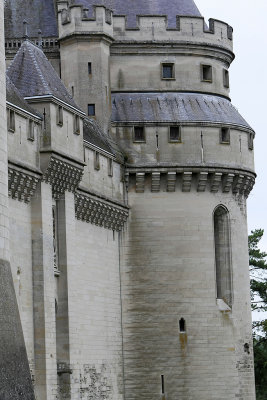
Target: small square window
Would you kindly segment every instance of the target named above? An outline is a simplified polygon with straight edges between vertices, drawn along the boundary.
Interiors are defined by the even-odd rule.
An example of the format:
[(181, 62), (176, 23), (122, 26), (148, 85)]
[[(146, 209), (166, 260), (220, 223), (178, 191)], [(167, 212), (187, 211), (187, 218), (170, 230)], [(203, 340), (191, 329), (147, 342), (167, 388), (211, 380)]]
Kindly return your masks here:
[(57, 125), (62, 126), (63, 126), (63, 108), (62, 106), (58, 106), (57, 111)]
[(76, 134), (80, 134), (80, 119), (79, 115), (74, 115), (74, 133)]
[(28, 128), (28, 140), (32, 140), (33, 142), (34, 138), (34, 121), (30, 120), (29, 119)]
[(201, 71), (202, 77), (202, 81), (208, 82), (212, 82), (212, 66), (210, 65), (201, 65)]
[(107, 159), (108, 163), (108, 176), (112, 177), (113, 175), (113, 160), (109, 158)]
[(15, 132), (15, 112), (13, 110), (9, 109), (8, 112), (7, 123), (8, 127), (8, 131), (13, 132)]
[(134, 126), (134, 142), (145, 142), (145, 136), (144, 127), (140, 126), (136, 126), (135, 128)]
[(95, 151), (94, 154), (94, 167), (96, 170), (100, 170), (100, 157), (99, 152)]
[(220, 142), (223, 144), (230, 144), (230, 128), (224, 127), (221, 128), (221, 133)]
[(162, 64), (162, 79), (175, 79), (175, 71), (174, 64), (172, 63), (171, 63)]
[(179, 126), (170, 126), (169, 131), (169, 141), (172, 142), (181, 142), (181, 130)]
[(229, 88), (229, 71), (225, 69), (223, 69), (223, 83), (224, 87)]
[(88, 74), (91, 75), (92, 73), (92, 63), (90, 62), (88, 62)]
[(253, 150), (254, 146), (254, 142), (253, 144), (254, 138), (254, 134), (252, 133), (248, 133), (248, 146), (249, 150)]
[(95, 116), (95, 104), (88, 104), (88, 116)]

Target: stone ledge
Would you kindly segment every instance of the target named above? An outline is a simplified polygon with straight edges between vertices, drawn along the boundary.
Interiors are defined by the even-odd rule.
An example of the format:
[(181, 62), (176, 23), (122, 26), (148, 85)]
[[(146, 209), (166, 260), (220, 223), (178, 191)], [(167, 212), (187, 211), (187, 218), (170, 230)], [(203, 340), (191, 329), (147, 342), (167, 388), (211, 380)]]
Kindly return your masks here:
[(247, 198), (253, 187), (255, 182), (255, 176), (252, 172), (233, 170), (220, 169), (209, 170), (201, 169), (197, 170), (194, 168), (181, 171), (180, 169), (174, 170), (165, 169), (163, 173), (160, 169), (144, 170), (140, 169), (136, 171), (136, 170), (127, 169), (125, 177), (126, 179), (126, 187), (130, 190), (132, 190), (134, 186), (137, 193), (143, 193), (147, 190), (154, 192), (164, 191), (167, 192), (174, 192), (180, 190), (183, 192), (189, 192), (194, 190), (201, 193), (208, 191), (215, 193), (219, 192), (226, 193), (232, 192), (235, 195), (240, 195)]

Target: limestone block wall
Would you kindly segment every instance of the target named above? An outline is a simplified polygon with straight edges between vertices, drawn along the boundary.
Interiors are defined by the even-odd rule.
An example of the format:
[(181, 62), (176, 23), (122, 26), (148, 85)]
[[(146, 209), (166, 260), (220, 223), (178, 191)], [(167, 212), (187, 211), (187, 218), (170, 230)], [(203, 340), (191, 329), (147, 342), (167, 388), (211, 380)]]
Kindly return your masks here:
[(119, 240), (118, 233), (76, 220), (75, 227), (75, 241), (74, 246), (76, 250), (74, 265), (69, 271), (69, 320), (70, 342), (70, 361), (73, 372), (71, 376), (72, 398), (79, 398), (83, 400), (94, 399), (123, 400), (121, 322), (119, 262)]
[(14, 283), (23, 331), (26, 348), (31, 371), (33, 378), (35, 373), (34, 368), (34, 337), (33, 314), (33, 292), (32, 259), (32, 246), (31, 223), (31, 205), (9, 198), (9, 204), (10, 216), (9, 220), (10, 226), (10, 256), (12, 274)]
[[(82, 180), (80, 186), (84, 187), (85, 189), (92, 190), (101, 194), (102, 195), (121, 201), (123, 200), (123, 185), (121, 177), (121, 165), (115, 161), (109, 156), (99, 153), (99, 169), (95, 168), (95, 150), (90, 149), (85, 144), (84, 151), (84, 161), (86, 164), (84, 168), (84, 172)], [(109, 163), (112, 159), (112, 176), (109, 175)]]
[[(153, 164), (157, 162), (168, 163), (174, 163), (181, 166), (202, 164), (202, 142), (203, 144), (203, 161), (209, 165), (220, 165), (235, 168), (254, 169), (254, 155), (252, 150), (249, 146), (249, 134), (254, 132), (253, 131), (237, 129), (236, 127), (230, 127), (230, 144), (226, 144), (220, 143), (220, 131), (222, 124), (213, 127), (209, 126), (181, 126), (181, 143), (173, 143), (169, 142), (169, 126), (164, 124), (160, 124), (156, 127), (151, 124), (145, 124), (145, 143), (135, 143), (133, 140), (133, 128), (134, 124), (129, 125), (113, 127), (112, 131), (114, 136), (121, 144), (127, 154), (129, 163), (146, 164), (146, 165)], [(158, 135), (158, 147), (157, 144), (156, 135)]]
[[(217, 93), (225, 96), (229, 96), (229, 88), (224, 87), (223, 74), (223, 70), (229, 68), (230, 61), (227, 55), (208, 58), (206, 49), (201, 51), (194, 48), (190, 51), (190, 46), (185, 46), (181, 48), (179, 46), (165, 47), (158, 45), (143, 46), (130, 43), (123, 46), (120, 44), (115, 44), (111, 50), (111, 91), (141, 91), (145, 90), (150, 91), (197, 91), (211, 93)], [(162, 79), (162, 63), (174, 64), (174, 79)], [(202, 78), (202, 65), (210, 65), (212, 68), (212, 82), (205, 82)], [(195, 57), (188, 57), (193, 54)]]
[(36, 120), (32, 123), (34, 124), (33, 138), (29, 138), (29, 117), (20, 113), (15, 112), (15, 128), (14, 132), (9, 130), (7, 134), (8, 136), (8, 152), (9, 160), (23, 164), (33, 168), (39, 168), (39, 155), (38, 151), (40, 146), (41, 122)]
[[(236, 398), (247, 400), (255, 399), (253, 380), (253, 369), (247, 243), (246, 215), (232, 194), (184, 192), (179, 191), (172, 193), (161, 192), (154, 194), (146, 187), (144, 193), (135, 193), (134, 188), (129, 185), (129, 203), (131, 210), (128, 229), (123, 238), (122, 254), (122, 295), (123, 343), (125, 379), (125, 400), (162, 398), (162, 376), (164, 376), (165, 394), (169, 400), (208, 399), (226, 400)], [(221, 203), (229, 210), (231, 240), (233, 300), (232, 310), (226, 314), (220, 311), (216, 302), (216, 286), (213, 220), (213, 210)], [(183, 318), (185, 322), (184, 329), (180, 329), (179, 321)], [(249, 343), (249, 355), (243, 346)]]

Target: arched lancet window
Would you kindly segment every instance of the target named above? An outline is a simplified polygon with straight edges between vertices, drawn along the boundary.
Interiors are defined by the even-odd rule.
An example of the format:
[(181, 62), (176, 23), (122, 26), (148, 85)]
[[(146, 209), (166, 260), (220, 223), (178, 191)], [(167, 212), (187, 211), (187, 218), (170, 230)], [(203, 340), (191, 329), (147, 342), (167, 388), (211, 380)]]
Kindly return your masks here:
[(229, 217), (229, 213), (227, 209), (223, 206), (219, 206), (215, 209), (214, 216), (214, 228), (215, 250), (216, 275), (217, 293), (217, 299), (223, 299), (230, 307), (232, 303), (232, 290), (231, 267), (231, 251), (230, 234)]

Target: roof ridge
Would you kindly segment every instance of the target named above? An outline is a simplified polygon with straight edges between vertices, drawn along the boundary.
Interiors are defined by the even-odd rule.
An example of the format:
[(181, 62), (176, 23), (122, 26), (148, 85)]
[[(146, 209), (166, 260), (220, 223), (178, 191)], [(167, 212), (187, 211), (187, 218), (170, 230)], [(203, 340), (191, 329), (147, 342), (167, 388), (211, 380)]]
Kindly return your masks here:
[[(34, 66), (35, 66), (39, 76), (41, 80), (45, 87), (45, 89), (49, 92), (46, 94), (50, 94), (50, 89), (48, 84), (44, 77), (36, 59), (34, 53), (30, 47), (29, 48), (29, 52), (33, 61)], [(28, 40), (24, 41), (27, 42), (28, 42), (39, 50), (42, 55), (44, 55), (43, 51), (38, 47), (30, 41)]]

